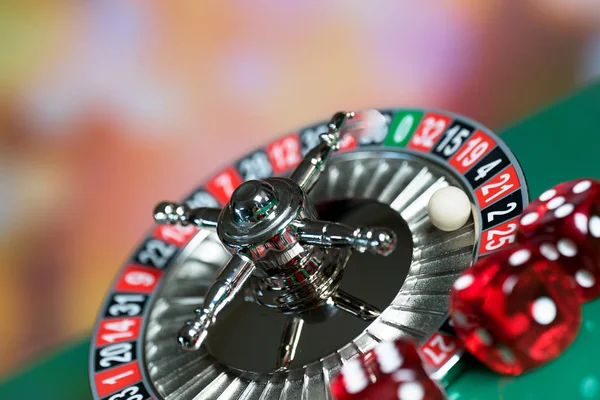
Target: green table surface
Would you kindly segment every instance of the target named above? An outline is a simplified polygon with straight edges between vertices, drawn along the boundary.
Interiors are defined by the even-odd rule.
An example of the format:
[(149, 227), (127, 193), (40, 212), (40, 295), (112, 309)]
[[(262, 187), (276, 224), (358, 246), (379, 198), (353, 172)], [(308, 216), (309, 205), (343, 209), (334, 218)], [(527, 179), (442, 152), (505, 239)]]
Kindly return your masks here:
[[(600, 178), (599, 148), (594, 145), (600, 143), (600, 82), (585, 89), (520, 123), (503, 131), (501, 136), (519, 160), (525, 173), (532, 198), (560, 182), (583, 177)], [(521, 400), (554, 399), (600, 399), (600, 310), (600, 299), (584, 305), (584, 321), (577, 340), (560, 358), (535, 371), (516, 378), (499, 376), (474, 361), (447, 390), (450, 400), (517, 399)], [(92, 399), (88, 382), (88, 361), (89, 341), (84, 340), (8, 379), (0, 385), (0, 399), (75, 399), (79, 400)]]

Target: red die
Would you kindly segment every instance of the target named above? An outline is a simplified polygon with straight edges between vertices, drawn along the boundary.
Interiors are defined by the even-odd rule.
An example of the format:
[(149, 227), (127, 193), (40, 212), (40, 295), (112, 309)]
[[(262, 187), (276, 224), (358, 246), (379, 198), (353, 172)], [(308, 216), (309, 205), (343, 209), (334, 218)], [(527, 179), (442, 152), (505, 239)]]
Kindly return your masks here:
[(525, 209), (522, 215), (518, 230), (518, 240), (524, 242), (533, 240), (543, 246), (550, 259), (556, 260), (578, 282), (578, 295), (581, 301), (588, 301), (600, 296), (600, 236), (600, 181), (589, 179), (581, 179), (563, 183), (545, 192)]
[(363, 355), (362, 359), (364, 364), (371, 374), (375, 375), (390, 374), (403, 367), (407, 367), (416, 370), (424, 372), (423, 362), (413, 341), (402, 339), (399, 340), (379, 343), (376, 347)]
[(451, 291), (450, 312), (454, 328), (468, 350), (491, 369), (502, 374), (517, 375), (537, 367), (557, 357), (570, 345), (577, 335), (581, 322), (581, 305), (577, 298), (575, 282), (557, 263), (546, 258), (536, 245), (524, 244), (503, 250), (482, 259), (463, 273), (455, 282)]
[(398, 370), (392, 374), (383, 377), (367, 389), (360, 399), (363, 400), (441, 400), (446, 399), (444, 392), (426, 373), (403, 368)]
[(395, 373), (400, 370), (412, 371), (417, 374), (427, 377), (421, 359), (413, 342), (405, 340), (398, 340), (394, 342), (384, 342), (379, 344), (373, 349), (363, 355), (359, 358), (350, 360), (344, 364), (339, 373), (331, 384), (331, 392), (336, 400), (371, 398), (366, 396), (371, 387), (385, 376)]
[(372, 383), (369, 372), (366, 368), (361, 358), (349, 360), (343, 365), (339, 373), (331, 383), (330, 389), (335, 400), (345, 400), (360, 399), (366, 390)]
[(589, 246), (584, 242), (578, 242), (566, 237), (547, 235), (542, 235), (539, 237), (527, 240), (528, 244), (538, 246), (539, 250), (544, 256), (560, 265), (576, 282), (576, 290), (579, 301), (584, 302), (597, 298), (600, 294), (600, 284), (596, 284), (596, 280), (600, 277), (600, 270), (589, 250)]

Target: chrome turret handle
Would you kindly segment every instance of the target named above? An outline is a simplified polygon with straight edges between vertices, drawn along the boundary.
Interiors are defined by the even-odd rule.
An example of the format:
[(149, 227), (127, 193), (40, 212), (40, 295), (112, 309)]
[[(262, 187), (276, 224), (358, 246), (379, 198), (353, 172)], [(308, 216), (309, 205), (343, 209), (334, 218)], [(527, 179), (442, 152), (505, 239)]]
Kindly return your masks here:
[[(295, 223), (299, 242), (305, 244), (316, 245), (328, 247), (351, 247), (360, 252), (368, 251), (380, 255), (386, 256), (394, 250), (396, 243), (396, 235), (392, 230), (385, 228), (371, 228), (359, 227), (355, 228), (339, 223), (317, 220), (304, 220)], [(155, 209), (154, 216), (156, 223), (167, 224), (179, 223), (183, 225), (191, 224), (201, 228), (212, 228), (217, 226), (217, 220), (221, 209), (205, 208), (199, 208), (191, 209), (184, 204), (180, 205), (168, 202), (160, 202)], [(257, 215), (261, 216), (266, 215), (264, 206), (255, 208), (256, 210), (253, 214), (249, 208), (245, 211), (237, 210), (239, 215), (247, 215), (247, 220), (255, 219)]]
[(194, 225), (200, 228), (216, 228), (218, 223), (218, 219), (221, 209), (213, 208), (198, 208), (192, 209), (185, 204), (180, 204), (164, 201), (156, 206), (154, 210), (154, 221), (160, 224), (179, 224), (184, 226), (189, 225)]
[(341, 138), (341, 129), (346, 120), (354, 118), (355, 112), (338, 112), (332, 118), (328, 126), (328, 132), (320, 134), (320, 143), (309, 151), (291, 175), (290, 178), (294, 181), (308, 194), (319, 178), (321, 173), (325, 168), (326, 162), (332, 152), (339, 150)]
[[(214, 208), (191, 208), (186, 205), (167, 202), (160, 202), (153, 211), (156, 223), (167, 224), (194, 225), (200, 228), (215, 228), (222, 244), (233, 253), (233, 257), (210, 287), (205, 297), (203, 306), (195, 310), (195, 317), (185, 323), (179, 333), (178, 342), (183, 349), (194, 350), (199, 349), (222, 309), (232, 301), (256, 270), (262, 271), (255, 276), (265, 287), (295, 300), (293, 311), (286, 309), (285, 301), (270, 304), (292, 314), (283, 333), (277, 365), (283, 368), (293, 359), (303, 324), (301, 313), (327, 303), (365, 320), (372, 320), (380, 314), (378, 309), (338, 289), (339, 278), (349, 256), (348, 249), (352, 248), (362, 252), (368, 251), (378, 255), (389, 255), (396, 247), (396, 235), (392, 230), (385, 228), (352, 227), (338, 223), (318, 220), (312, 204), (306, 194), (314, 187), (332, 152), (339, 149), (346, 121), (355, 117), (353, 112), (335, 113), (328, 125), (328, 131), (320, 135), (321, 142), (308, 153), (289, 178), (271, 178), (244, 182), (233, 193), (230, 200), (222, 210)], [(320, 279), (307, 279), (299, 283), (285, 278), (299, 273), (304, 274), (322, 274)], [(322, 247), (335, 248), (340, 250), (323, 251)], [(313, 281), (322, 282), (307, 290)], [(354, 126), (346, 130), (361, 131)]]
[(298, 225), (298, 234), (300, 242), (308, 244), (331, 247), (351, 247), (360, 252), (368, 251), (375, 254), (385, 256), (390, 254), (395, 248), (397, 239), (395, 234), (391, 229), (383, 228), (375, 228), (373, 229), (362, 227), (353, 228), (339, 223), (316, 220), (310, 220)]
[(186, 350), (196, 350), (200, 348), (208, 333), (208, 329), (215, 323), (218, 315), (221, 311), (237, 294), (251, 275), (255, 267), (253, 263), (244, 260), (238, 256), (234, 256), (224, 268), (219, 275), (217, 279), (213, 282), (206, 295), (203, 307), (195, 309), (196, 316), (192, 319), (187, 321), (178, 333), (178, 340), (180, 347)]

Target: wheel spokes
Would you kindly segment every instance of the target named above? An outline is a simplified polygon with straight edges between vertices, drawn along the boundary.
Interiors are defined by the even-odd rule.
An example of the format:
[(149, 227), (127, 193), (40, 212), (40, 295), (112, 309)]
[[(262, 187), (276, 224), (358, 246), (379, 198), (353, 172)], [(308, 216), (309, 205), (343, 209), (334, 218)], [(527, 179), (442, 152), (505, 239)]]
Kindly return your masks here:
[(381, 313), (381, 311), (375, 307), (362, 300), (357, 298), (342, 290), (339, 289), (332, 295), (331, 300), (334, 306), (365, 321), (371, 321), (377, 318)]
[(293, 361), (298, 345), (304, 323), (302, 318), (295, 316), (289, 316), (286, 320), (281, 340), (276, 363), (276, 369), (284, 369)]

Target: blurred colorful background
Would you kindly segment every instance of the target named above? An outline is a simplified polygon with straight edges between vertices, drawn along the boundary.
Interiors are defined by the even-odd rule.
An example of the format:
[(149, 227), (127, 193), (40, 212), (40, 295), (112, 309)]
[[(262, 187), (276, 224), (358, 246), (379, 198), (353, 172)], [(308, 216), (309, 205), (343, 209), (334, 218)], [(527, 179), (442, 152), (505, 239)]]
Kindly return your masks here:
[(118, 269), (152, 223), (151, 212), (157, 200), (180, 198), (216, 170), (253, 148), (309, 122), (329, 117), (334, 111), (379, 106), (427, 106), (443, 108), (469, 116), (493, 128), (502, 128), (600, 76), (600, 7), (597, 0), (460, 0), (367, 2), (363, 1), (169, 1), (113, 0), (72, 2), (47, 0), (0, 3), (0, 378), (5, 377), (59, 347), (89, 334), (104, 295)]

